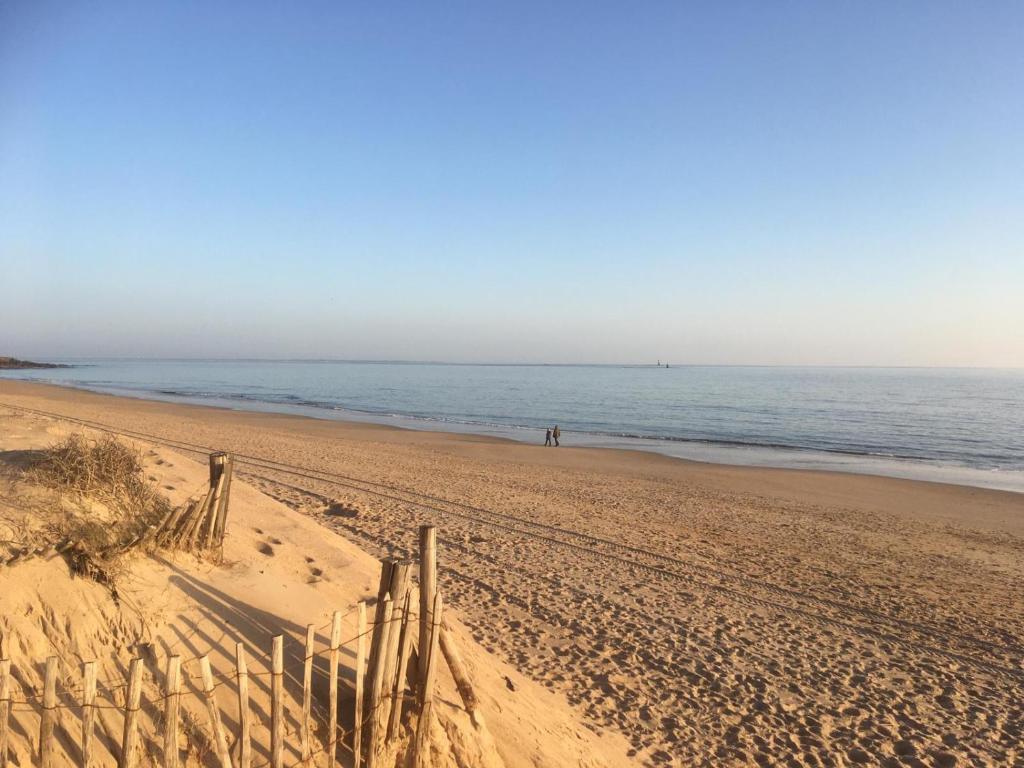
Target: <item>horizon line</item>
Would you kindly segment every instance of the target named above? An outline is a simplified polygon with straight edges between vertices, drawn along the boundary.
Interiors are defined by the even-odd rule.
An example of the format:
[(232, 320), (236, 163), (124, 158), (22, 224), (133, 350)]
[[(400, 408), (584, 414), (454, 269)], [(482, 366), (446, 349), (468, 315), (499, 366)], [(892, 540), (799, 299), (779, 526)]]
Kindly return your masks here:
[(698, 362), (676, 363), (667, 362), (659, 366), (657, 362), (577, 362), (470, 361), (315, 357), (240, 357), (236, 358), (218, 357), (158, 357), (136, 356), (44, 356), (37, 362), (82, 361), (182, 362), (259, 363), (335, 363), (358, 364), (425, 365), (499, 367), (623, 367), (700, 368), (824, 368), (847, 369), (988, 370), (1024, 370), (1024, 365), (923, 365), (901, 364), (815, 363), (712, 363)]

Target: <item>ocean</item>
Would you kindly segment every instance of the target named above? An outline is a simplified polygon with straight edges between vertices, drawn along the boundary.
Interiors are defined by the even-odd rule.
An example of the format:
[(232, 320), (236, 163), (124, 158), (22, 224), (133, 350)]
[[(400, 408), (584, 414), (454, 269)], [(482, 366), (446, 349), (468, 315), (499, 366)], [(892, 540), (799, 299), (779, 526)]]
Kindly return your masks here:
[(74, 367), (0, 372), (2, 378), (35, 380), (136, 397), (349, 420), (365, 420), (410, 428), (477, 433), (542, 444), (545, 426), (560, 425), (563, 445), (631, 448), (696, 460), (732, 464), (846, 471), (940, 481), (1024, 492), (1024, 369), (908, 369), (900, 368), (509, 365), (312, 361), (218, 361), (54, 360)]

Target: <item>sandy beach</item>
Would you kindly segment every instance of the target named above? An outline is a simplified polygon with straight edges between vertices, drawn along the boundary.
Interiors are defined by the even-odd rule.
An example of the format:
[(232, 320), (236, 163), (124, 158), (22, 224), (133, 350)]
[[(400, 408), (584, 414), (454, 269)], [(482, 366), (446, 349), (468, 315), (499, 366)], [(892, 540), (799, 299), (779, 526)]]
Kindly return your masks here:
[(566, 698), (593, 729), (626, 737), (637, 765), (1014, 765), (1022, 762), (1020, 689), (1024, 679), (1024, 495), (876, 477), (700, 464), (643, 453), (573, 447), (570, 433), (558, 450), (476, 437), (118, 398), (51, 386), (0, 381), (0, 415), (60, 418), (63, 424), (105, 429), (195, 459), (216, 448), (237, 454), (239, 479), (376, 556), (412, 554), (416, 525), (432, 522), (440, 529), (441, 581), (453, 608), (478, 642), (527, 676)]

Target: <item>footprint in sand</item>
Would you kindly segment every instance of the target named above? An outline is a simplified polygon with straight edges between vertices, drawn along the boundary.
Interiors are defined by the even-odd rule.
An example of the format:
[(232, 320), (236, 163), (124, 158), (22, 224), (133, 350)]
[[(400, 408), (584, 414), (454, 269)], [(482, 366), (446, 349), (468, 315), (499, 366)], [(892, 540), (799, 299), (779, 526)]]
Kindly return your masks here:
[(275, 555), (273, 547), (266, 543), (262, 542), (257, 545), (257, 550), (262, 554), (267, 556), (271, 556)]
[(323, 512), (330, 516), (348, 518), (354, 518), (358, 517), (359, 513), (358, 509), (352, 506), (339, 501), (332, 501)]

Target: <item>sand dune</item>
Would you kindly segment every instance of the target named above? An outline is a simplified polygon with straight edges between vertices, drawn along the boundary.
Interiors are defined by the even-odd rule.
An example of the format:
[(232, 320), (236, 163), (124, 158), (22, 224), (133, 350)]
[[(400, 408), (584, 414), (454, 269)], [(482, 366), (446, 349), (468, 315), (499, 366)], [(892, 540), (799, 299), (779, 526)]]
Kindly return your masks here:
[[(322, 741), (326, 733), (327, 646), (332, 611), (342, 610), (341, 700), (342, 722), (351, 722), (354, 673), (355, 602), (375, 599), (380, 563), (350, 542), (239, 481), (232, 486), (231, 519), (222, 563), (173, 552), (132, 558), (129, 571), (118, 581), (116, 599), (104, 585), (71, 576), (62, 557), (50, 556), (0, 568), (0, 656), (13, 659), (16, 700), (32, 699), (42, 688), (43, 659), (58, 656), (59, 714), (55, 765), (80, 765), (81, 661), (98, 662), (97, 765), (113, 765), (120, 748), (124, 680), (130, 658), (142, 657), (144, 666), (141, 724), (143, 764), (162, 764), (162, 692), (166, 659), (173, 653), (183, 658), (183, 758), (188, 766), (217, 764), (200, 687), (199, 656), (209, 655), (218, 686), (216, 693), (229, 734), (238, 728), (233, 674), (236, 642), (244, 643), (248, 657), (255, 766), (269, 761), (269, 652), (272, 636), (284, 633), (287, 750), (284, 765), (301, 765), (298, 738), (305, 625), (317, 626), (313, 681), (315, 734)], [(482, 730), (470, 722), (446, 667), (439, 672), (438, 721), (432, 733), (436, 766), (495, 768), (579, 765), (609, 768), (628, 765), (626, 740), (612, 732), (601, 737), (584, 727), (564, 698), (546, 690), (476, 644), (451, 610), (450, 629), (473, 681), (485, 725)], [(0, 408), (0, 530), (7, 531), (35, 507), (24, 504), (26, 488), (18, 473), (21, 458), (83, 427)], [(144, 452), (145, 471), (176, 504), (206, 486), (209, 468), (188, 455), (144, 442), (132, 442)], [(14, 765), (34, 765), (39, 721), (38, 706), (16, 704), (12, 717)], [(341, 747), (340, 766), (351, 765), (350, 746)]]
[(187, 457), (212, 446), (240, 454), (240, 479), (376, 555), (412, 553), (415, 525), (427, 521), (442, 526), (443, 585), (475, 639), (535, 680), (565, 695), (596, 729), (628, 737), (637, 763), (655, 765), (1012, 765), (1022, 763), (1020, 691), (1024, 678), (1024, 497), (1015, 494), (869, 477), (700, 465), (645, 454), (575, 449), (549, 450), (485, 439), (111, 398), (48, 387), (0, 383), (0, 402), (83, 419), (159, 439)]

